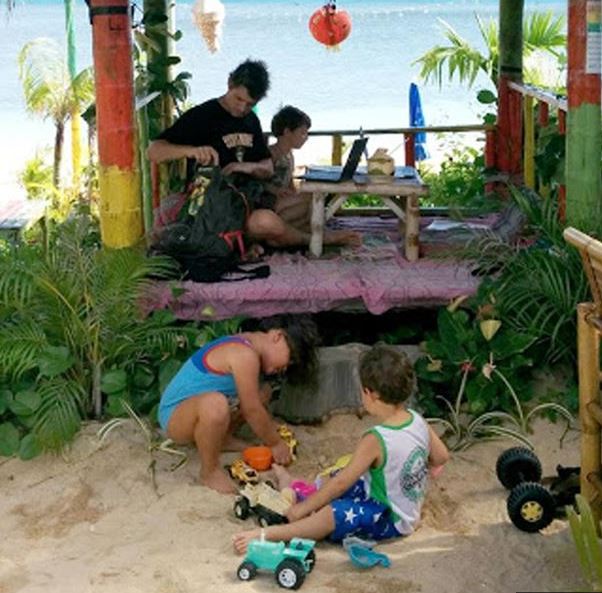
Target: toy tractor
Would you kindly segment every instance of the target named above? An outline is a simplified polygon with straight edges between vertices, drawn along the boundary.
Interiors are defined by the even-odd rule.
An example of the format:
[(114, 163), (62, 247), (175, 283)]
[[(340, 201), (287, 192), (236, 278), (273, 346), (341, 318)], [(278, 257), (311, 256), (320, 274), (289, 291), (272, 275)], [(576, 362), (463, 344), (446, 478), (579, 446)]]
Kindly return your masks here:
[(252, 484), (257, 484), (259, 481), (259, 477), (257, 471), (244, 462), (242, 459), (236, 459), (228, 468), (228, 472), (232, 478), (240, 483), (245, 484), (249, 483)]
[(258, 484), (246, 484), (241, 490), (234, 504), (234, 512), (237, 518), (244, 520), (252, 514), (256, 515), (258, 523), (263, 527), (274, 524), (287, 523), (285, 515), (291, 505), (291, 501), (283, 496), (280, 492), (276, 490), (268, 484), (263, 482)]
[(245, 558), (238, 568), (237, 573), (239, 580), (248, 581), (254, 578), (259, 570), (265, 570), (274, 572), (277, 584), (285, 589), (296, 590), (303, 584), (306, 574), (312, 571), (315, 563), (314, 541), (300, 538), (293, 538), (288, 546), (283, 542), (274, 542), (258, 539), (250, 541)]
[(537, 532), (549, 525), (554, 518), (562, 518), (565, 513), (565, 506), (574, 504), (576, 495), (579, 491), (579, 468), (557, 466), (557, 476), (542, 480), (542, 470), (540, 461), (533, 451), (525, 447), (514, 447), (505, 451), (497, 458), (496, 473), (500, 483), (510, 491), (507, 501), (507, 511), (512, 523), (520, 530), (532, 533)]

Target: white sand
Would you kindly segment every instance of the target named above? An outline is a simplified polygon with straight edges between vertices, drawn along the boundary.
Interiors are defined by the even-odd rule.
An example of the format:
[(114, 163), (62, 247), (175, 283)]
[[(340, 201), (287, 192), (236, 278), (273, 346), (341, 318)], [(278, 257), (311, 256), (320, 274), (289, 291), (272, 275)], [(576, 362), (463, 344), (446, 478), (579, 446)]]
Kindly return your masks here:
[[(192, 450), (188, 464), (174, 472), (168, 470), (174, 458), (165, 454), (157, 454), (155, 492), (148, 471), (150, 459), (140, 433), (128, 426), (114, 431), (100, 449), (95, 434), (98, 425), (88, 425), (66, 458), (43, 456), (32, 461), (4, 460), (0, 466), (0, 519), (3, 531), (0, 546), (0, 593), (165, 593), (279, 591), (272, 575), (261, 574), (249, 584), (238, 581), (235, 573), (241, 558), (232, 553), (230, 541), (233, 532), (253, 525), (251, 518), (243, 524), (232, 515), (232, 499), (194, 484), (199, 465)], [(376, 593), (453, 593), (537, 591), (572, 591), (584, 589), (567, 522), (555, 521), (541, 534), (527, 534), (516, 529), (508, 520), (505, 508), (506, 492), (497, 481), (494, 468), (498, 454), (513, 443), (499, 442), (478, 444), (464, 453), (455, 455), (440, 478), (432, 484), (424, 508), (423, 524), (413, 536), (377, 546), (392, 560), (392, 567), (362, 571), (353, 567), (341, 547), (321, 542), (317, 548), (317, 564), (302, 588), (307, 592)], [(301, 451), (293, 470), (304, 476), (351, 448), (370, 420), (343, 414), (318, 427), (296, 427)], [(578, 465), (578, 433), (571, 431), (559, 449), (560, 426), (539, 422), (533, 438), (546, 475), (552, 475), (556, 464)]]

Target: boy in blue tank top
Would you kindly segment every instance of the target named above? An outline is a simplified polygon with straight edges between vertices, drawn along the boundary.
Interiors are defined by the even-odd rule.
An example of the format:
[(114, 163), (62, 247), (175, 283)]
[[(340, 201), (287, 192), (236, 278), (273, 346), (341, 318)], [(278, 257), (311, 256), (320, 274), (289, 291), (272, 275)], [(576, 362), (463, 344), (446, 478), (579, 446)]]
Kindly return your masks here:
[[(406, 355), (385, 344), (378, 344), (361, 357), (359, 370), (362, 389), (362, 399), (365, 410), (380, 422), (364, 433), (348, 465), (333, 476), (305, 500), (293, 504), (287, 512), (288, 524), (268, 526), (263, 532), (252, 530), (235, 534), (232, 540), (237, 553), (244, 553), (250, 540), (262, 536), (271, 541), (287, 540), (297, 537), (319, 540), (328, 537), (334, 541), (341, 541), (347, 534), (377, 540), (411, 534), (417, 525), (425, 492), (428, 473), (441, 468), (449, 459), (448, 450), (434, 431), (419, 414), (404, 405), (414, 387), (414, 374), (412, 366)], [(282, 476), (288, 473), (282, 468), (278, 473)]]
[(301, 379), (309, 374), (314, 366), (317, 337), (315, 326), (309, 318), (284, 315), (264, 320), (263, 331), (246, 332), (233, 336), (222, 337), (205, 344), (185, 362), (170, 382), (161, 397), (158, 413), (159, 424), (169, 438), (178, 443), (195, 442), (201, 463), (200, 483), (222, 493), (236, 493), (238, 488), (219, 464), (221, 450), (241, 450), (247, 444), (234, 438), (232, 432), (235, 426), (234, 410), (239, 409), (241, 418), (248, 423), (255, 434), (266, 445), (271, 447), (274, 461), (287, 466), (291, 459), (290, 450), (277, 431), (278, 425), (266, 408), (271, 393), (268, 386), (260, 386), (260, 377), (287, 373)]

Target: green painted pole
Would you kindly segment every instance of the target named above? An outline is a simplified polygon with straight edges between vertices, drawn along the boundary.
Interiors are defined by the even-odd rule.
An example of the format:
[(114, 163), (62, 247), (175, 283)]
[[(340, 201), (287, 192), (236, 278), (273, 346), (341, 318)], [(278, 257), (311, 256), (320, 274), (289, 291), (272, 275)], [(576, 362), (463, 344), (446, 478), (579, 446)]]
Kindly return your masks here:
[(569, 0), (568, 37), (568, 106), (566, 148), (566, 218), (569, 225), (589, 234), (598, 234), (602, 229), (601, 171), (602, 143), (600, 102), (601, 86), (601, 62), (600, 45), (602, 34), (602, 0)]
[[(75, 35), (74, 14), (74, 0), (64, 0), (65, 17), (65, 21), (67, 41), (67, 59), (69, 74), (72, 82), (77, 76), (77, 68), (76, 59), (77, 55)], [(81, 120), (78, 106), (74, 106), (71, 112), (71, 129), (72, 179), (74, 187), (78, 185), (81, 166)]]

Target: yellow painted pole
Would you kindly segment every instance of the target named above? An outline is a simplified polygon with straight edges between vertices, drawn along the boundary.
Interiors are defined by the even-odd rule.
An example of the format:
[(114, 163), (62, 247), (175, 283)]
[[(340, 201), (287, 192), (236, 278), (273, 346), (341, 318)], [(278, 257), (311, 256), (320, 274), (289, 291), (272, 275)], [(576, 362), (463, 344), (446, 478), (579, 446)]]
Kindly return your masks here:
[(524, 99), (524, 177), (525, 185), (531, 189), (535, 189), (535, 129), (534, 106), (534, 98), (527, 95)]

